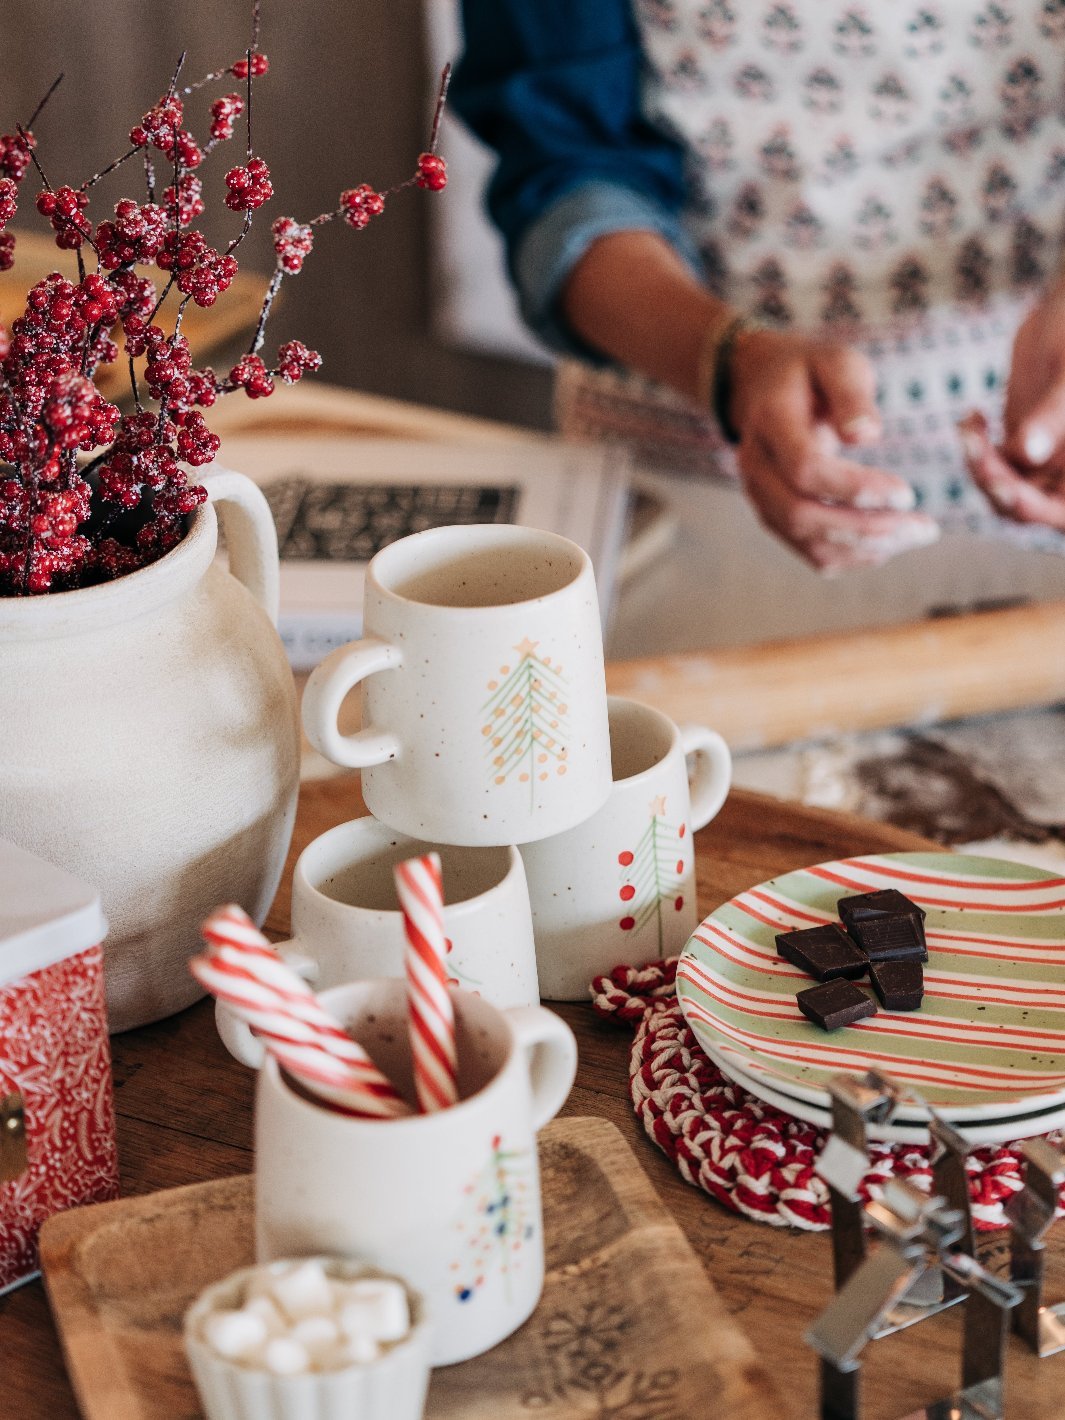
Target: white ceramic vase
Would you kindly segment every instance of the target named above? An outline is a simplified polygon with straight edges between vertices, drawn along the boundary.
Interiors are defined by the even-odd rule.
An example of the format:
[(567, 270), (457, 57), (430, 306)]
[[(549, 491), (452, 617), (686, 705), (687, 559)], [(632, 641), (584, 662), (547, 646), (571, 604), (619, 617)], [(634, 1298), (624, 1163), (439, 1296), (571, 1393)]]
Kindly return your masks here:
[[(294, 682), (276, 629), (278, 570), (276, 534), (266, 501), (255, 485), (237, 473), (217, 472), (202, 478), (211, 499), (194, 513), (183, 541), (151, 566), (102, 585), (51, 595), (0, 598), (0, 833), (99, 888), (110, 929), (104, 951), (110, 1029), (120, 1031), (173, 1014), (203, 994), (185, 964), (198, 945), (198, 923), (221, 901), (237, 901), (260, 923), (275, 893), (290, 840), (299, 778), (299, 737)], [(219, 508), (231, 557), (229, 573), (215, 562)]]

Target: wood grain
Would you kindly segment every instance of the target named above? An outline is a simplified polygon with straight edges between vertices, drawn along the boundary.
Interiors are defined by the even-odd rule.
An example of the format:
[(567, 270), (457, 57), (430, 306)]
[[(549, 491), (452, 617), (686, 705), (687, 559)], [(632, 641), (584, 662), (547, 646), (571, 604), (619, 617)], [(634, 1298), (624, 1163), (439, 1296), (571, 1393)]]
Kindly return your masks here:
[(608, 690), (655, 705), (677, 721), (709, 722), (734, 749), (759, 749), (864, 730), (937, 723), (949, 719), (1054, 703), (1065, 693), (1065, 601), (977, 613), (879, 629), (613, 663), (607, 667)]
[[(815, 1415), (816, 1369), (801, 1332), (829, 1298), (830, 1254), (827, 1236), (769, 1228), (731, 1214), (688, 1185), (643, 1134), (627, 1098), (628, 1031), (594, 1018), (589, 1007), (575, 1003), (557, 1008), (579, 1036), (580, 1060), (577, 1082), (564, 1114), (604, 1117), (617, 1125), (706, 1269), (725, 1304), (771, 1367), (798, 1418)], [(127, 1195), (250, 1171), (252, 1076), (228, 1057), (215, 1034), (211, 1009), (203, 1003), (175, 1018), (115, 1039), (114, 1050), (122, 1184)], [(787, 870), (852, 854), (931, 847), (916, 836), (886, 826), (735, 790), (717, 819), (695, 837), (700, 906), (707, 912), (741, 890)], [(34, 1283), (0, 1300), (0, 1334), (3, 1338), (3, 1412), (24, 1420), (73, 1420), (77, 1413), (40, 1283)], [(959, 1318), (956, 1310), (872, 1347), (865, 1377), (869, 1420), (895, 1420), (955, 1384)], [(1009, 1414), (1024, 1420), (1065, 1420), (1065, 1356), (1039, 1363), (1011, 1340), (1007, 1383)], [(303, 786), (293, 855), (319, 832), (362, 811), (356, 777), (346, 776)], [(1065, 1227), (1051, 1234), (1053, 1298), (1065, 1295)], [(287, 935), (289, 871), (269, 922), (276, 934)]]
[[(782, 1405), (743, 1334), (729, 1317), (704, 1271), (615, 1127), (600, 1119), (566, 1119), (550, 1123), (539, 1138), (545, 1221), (546, 1273), (543, 1297), (534, 1318), (485, 1356), (434, 1373), (425, 1420), (520, 1420), (532, 1407), (547, 1420), (560, 1420), (591, 1405), (605, 1415), (611, 1405), (631, 1420), (655, 1420), (664, 1414), (695, 1415), (712, 1389), (732, 1420), (777, 1420)], [(71, 1212), (50, 1221), (42, 1236), (42, 1255), (49, 1292), (86, 1420), (172, 1420), (200, 1415), (180, 1336), (183, 1313), (203, 1288), (254, 1261), (252, 1187), (246, 1175)], [(684, 1347), (683, 1365), (670, 1356), (691, 1315), (704, 1321)]]

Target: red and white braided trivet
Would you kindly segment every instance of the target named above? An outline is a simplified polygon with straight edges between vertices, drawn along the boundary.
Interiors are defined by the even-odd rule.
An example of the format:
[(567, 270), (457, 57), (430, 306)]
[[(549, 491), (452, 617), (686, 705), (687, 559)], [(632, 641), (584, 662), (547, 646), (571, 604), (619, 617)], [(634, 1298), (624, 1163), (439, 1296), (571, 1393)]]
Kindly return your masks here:
[[(640, 968), (621, 966), (592, 982), (593, 1005), (598, 1014), (637, 1027), (630, 1059), (630, 1091), (633, 1105), (649, 1136), (677, 1166), (682, 1176), (733, 1210), (775, 1226), (826, 1229), (830, 1221), (827, 1188), (814, 1169), (827, 1132), (787, 1115), (728, 1080), (706, 1056), (682, 1015), (675, 993), (676, 957)], [(975, 1227), (988, 1231), (1006, 1226), (1003, 1204), (1021, 1185), (1023, 1163), (1016, 1148), (998, 1145), (976, 1148), (967, 1161)], [(871, 1168), (862, 1185), (866, 1197), (877, 1197), (881, 1183), (893, 1176), (908, 1178), (927, 1190), (931, 1179), (927, 1146), (875, 1143), (871, 1147)]]

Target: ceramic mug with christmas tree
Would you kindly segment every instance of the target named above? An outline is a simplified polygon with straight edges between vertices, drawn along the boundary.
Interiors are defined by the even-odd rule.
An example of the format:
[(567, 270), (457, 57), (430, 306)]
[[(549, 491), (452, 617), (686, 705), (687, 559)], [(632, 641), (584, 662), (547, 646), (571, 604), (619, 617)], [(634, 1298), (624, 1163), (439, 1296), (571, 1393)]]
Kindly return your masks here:
[[(502, 1011), (468, 992), (454, 990), (459, 1102), (436, 1112), (386, 1120), (361, 1118), (327, 1109), (296, 1089), (270, 1055), (259, 1074), (255, 1126), (255, 1206), (258, 1261), (326, 1253), (352, 1256), (405, 1279), (425, 1297), (434, 1325), (433, 1365), (452, 1364), (483, 1353), (514, 1332), (535, 1310), (543, 1286), (544, 1250), (536, 1133), (559, 1111), (571, 1088), (578, 1055), (570, 1027), (541, 1006)], [(336, 988), (320, 998), (407, 1099), (414, 1099), (405, 983), (380, 979)]]
[[(614, 785), (606, 804), (590, 819), (566, 833), (522, 847), (532, 904), (541, 997), (551, 1000), (586, 1000), (590, 980), (621, 962), (637, 965), (679, 953), (698, 922), (692, 834), (714, 818), (727, 796), (731, 780), (731, 756), (722, 736), (702, 725), (677, 726), (658, 710), (624, 698), (609, 697), (609, 716)], [(690, 781), (687, 759), (693, 763)]]
[[(364, 602), (365, 637), (332, 653), (311, 675), (303, 699), (303, 724), (313, 745), (335, 763), (362, 769), (363, 798), (375, 817), (414, 838), (469, 845), (521, 844), (562, 832), (595, 814), (611, 790), (610, 753), (600, 613), (591, 561), (584, 549), (556, 534), (508, 524), (439, 527), (399, 540), (377, 553), (368, 566)], [(364, 729), (352, 735), (341, 735), (336, 718), (346, 694), (362, 683)]]

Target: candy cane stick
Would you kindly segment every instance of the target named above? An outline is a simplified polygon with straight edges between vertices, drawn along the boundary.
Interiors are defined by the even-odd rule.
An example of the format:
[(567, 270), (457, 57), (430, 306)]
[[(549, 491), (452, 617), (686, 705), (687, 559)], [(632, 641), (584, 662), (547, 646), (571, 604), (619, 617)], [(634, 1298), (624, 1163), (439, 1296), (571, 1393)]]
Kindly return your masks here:
[(191, 972), (220, 1001), (249, 1026), (284, 1067), (313, 1092), (354, 1114), (378, 1118), (392, 1118), (411, 1113), (409, 1107), (361, 1046), (351, 1040), (338, 1021), (323, 1007), (309, 987), (276, 953), (241, 908), (231, 904), (214, 912), (201, 928), (209, 949), (189, 962)]
[(397, 864), (394, 873), (408, 943), (405, 957), (411, 1049), (415, 1088), (422, 1111), (430, 1112), (451, 1106), (458, 1100), (454, 1011), (444, 961), (446, 946), (443, 924), (441, 866), (438, 854), (433, 853)]

